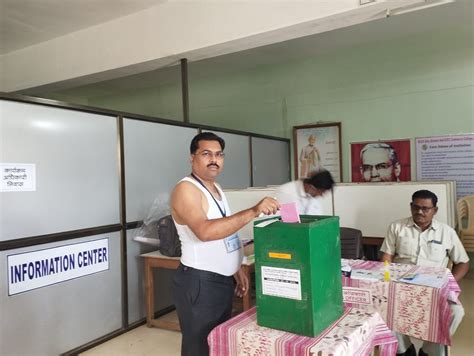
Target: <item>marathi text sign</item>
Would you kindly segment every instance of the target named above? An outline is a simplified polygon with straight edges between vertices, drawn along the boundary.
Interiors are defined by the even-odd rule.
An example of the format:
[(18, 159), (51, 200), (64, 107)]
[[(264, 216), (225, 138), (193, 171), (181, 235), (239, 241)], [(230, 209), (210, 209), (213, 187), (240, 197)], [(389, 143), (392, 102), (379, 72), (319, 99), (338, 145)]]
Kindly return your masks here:
[(350, 287), (343, 287), (343, 303), (360, 304), (371, 305), (372, 303), (372, 298), (371, 291), (367, 289), (358, 288)]
[(53, 284), (88, 275), (109, 269), (109, 259), (108, 238), (103, 239), (31, 252), (12, 255), (7, 256), (8, 284), (9, 296)]
[(1, 179), (0, 191), (3, 192), (26, 191), (35, 191), (36, 187), (35, 164), (27, 164), (5, 163), (0, 163)]
[(417, 180), (455, 180), (457, 189), (457, 198), (474, 194), (474, 134), (416, 138)]

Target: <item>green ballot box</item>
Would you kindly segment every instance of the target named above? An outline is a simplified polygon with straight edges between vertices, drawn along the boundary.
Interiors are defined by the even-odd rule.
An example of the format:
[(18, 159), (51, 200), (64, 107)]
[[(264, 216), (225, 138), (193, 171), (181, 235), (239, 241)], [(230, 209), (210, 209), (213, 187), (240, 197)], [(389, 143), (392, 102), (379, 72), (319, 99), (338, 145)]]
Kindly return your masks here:
[(341, 263), (339, 218), (332, 216), (305, 216), (301, 215), (301, 223), (285, 223), (278, 221), (263, 227), (257, 227), (262, 221), (255, 222), (254, 227), (257, 321), (258, 325), (282, 330), (306, 336), (316, 336), (341, 316), (343, 312), (341, 270)]

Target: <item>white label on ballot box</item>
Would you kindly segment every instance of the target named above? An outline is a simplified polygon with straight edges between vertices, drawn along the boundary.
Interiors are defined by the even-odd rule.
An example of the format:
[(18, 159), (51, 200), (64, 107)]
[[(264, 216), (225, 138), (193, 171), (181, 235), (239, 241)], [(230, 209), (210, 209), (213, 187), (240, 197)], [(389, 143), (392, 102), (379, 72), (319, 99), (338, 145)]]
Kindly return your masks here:
[(301, 294), (301, 285), (300, 270), (261, 266), (262, 284), (262, 294), (285, 298), (300, 300), (302, 299)]

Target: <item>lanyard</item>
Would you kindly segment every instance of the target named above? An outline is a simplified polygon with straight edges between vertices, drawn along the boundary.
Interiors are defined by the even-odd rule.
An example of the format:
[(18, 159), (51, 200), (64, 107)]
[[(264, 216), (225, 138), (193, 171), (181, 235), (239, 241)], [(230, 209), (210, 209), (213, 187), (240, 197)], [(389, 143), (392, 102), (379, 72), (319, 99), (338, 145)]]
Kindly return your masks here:
[(224, 211), (214, 197), (213, 195), (203, 183), (199, 178), (192, 173), (191, 172), (191, 176), (206, 189), (214, 201), (218, 208), (222, 216), (222, 217), (226, 217), (226, 212), (224, 207)]

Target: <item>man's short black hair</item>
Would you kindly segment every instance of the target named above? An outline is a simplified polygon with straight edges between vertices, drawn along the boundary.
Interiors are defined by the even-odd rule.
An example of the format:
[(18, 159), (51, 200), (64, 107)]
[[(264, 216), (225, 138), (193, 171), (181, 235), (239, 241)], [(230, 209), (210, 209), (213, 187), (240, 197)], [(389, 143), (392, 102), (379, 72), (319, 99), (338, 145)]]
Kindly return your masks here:
[(334, 181), (330, 172), (326, 170), (323, 170), (316, 173), (310, 177), (305, 179), (304, 178), (304, 183), (313, 185), (315, 188), (323, 190), (331, 190), (334, 184)]
[(192, 139), (190, 146), (190, 153), (192, 154), (196, 153), (196, 152), (199, 147), (199, 141), (203, 140), (206, 141), (218, 141), (221, 147), (221, 150), (224, 151), (225, 146), (225, 142), (222, 138), (211, 132), (201, 132)]
[(412, 201), (413, 203), (415, 199), (431, 199), (433, 206), (437, 206), (437, 203), (438, 199), (435, 193), (432, 192), (428, 190), (419, 190), (412, 194)]

